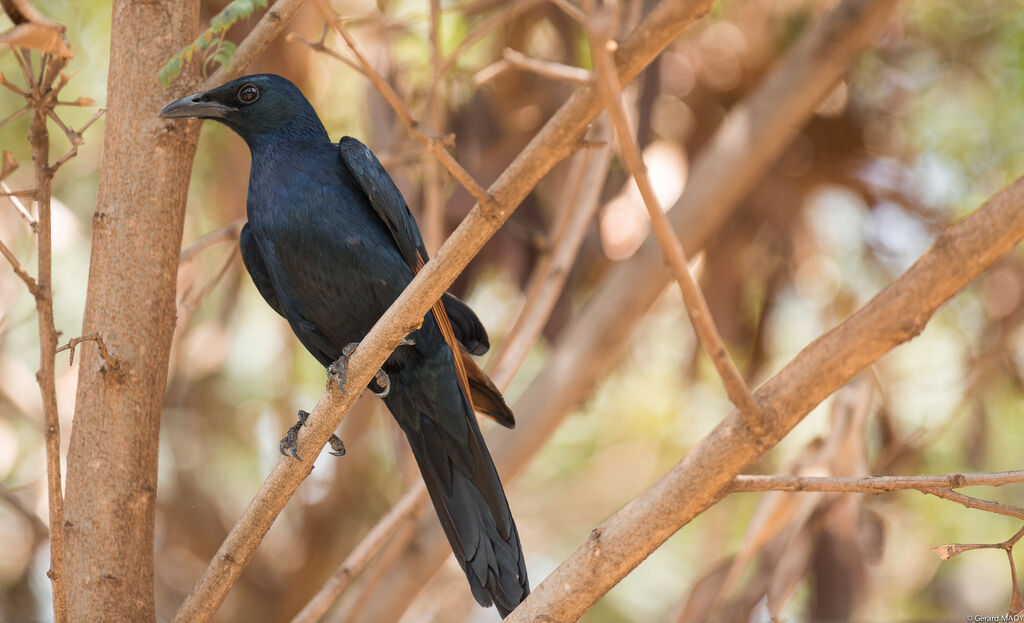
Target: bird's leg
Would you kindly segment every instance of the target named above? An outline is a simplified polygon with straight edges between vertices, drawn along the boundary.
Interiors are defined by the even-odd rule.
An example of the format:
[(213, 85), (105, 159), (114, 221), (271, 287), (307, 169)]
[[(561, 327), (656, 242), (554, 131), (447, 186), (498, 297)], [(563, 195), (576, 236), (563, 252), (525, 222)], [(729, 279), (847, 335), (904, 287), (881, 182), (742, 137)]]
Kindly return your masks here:
[[(279, 448), (281, 453), (286, 456), (290, 453), (297, 460), (303, 460), (298, 456), (297, 449), (297, 438), (299, 430), (305, 423), (309, 415), (308, 411), (299, 410), (297, 422), (289, 428), (284, 438), (282, 438)], [(328, 453), (334, 456), (345, 456), (346, 450), (343, 441), (336, 434), (332, 434), (328, 442), (331, 446), (333, 451)]]
[[(328, 378), (334, 380), (341, 391), (345, 392), (344, 386), (346, 379), (346, 370), (349, 359), (359, 344), (355, 342), (344, 346), (340, 357), (328, 367), (327, 372)], [(390, 379), (382, 369), (378, 369), (367, 388), (380, 398), (386, 397), (390, 391)], [(402, 339), (398, 346), (409, 346), (416, 345), (414, 341), (408, 337)]]

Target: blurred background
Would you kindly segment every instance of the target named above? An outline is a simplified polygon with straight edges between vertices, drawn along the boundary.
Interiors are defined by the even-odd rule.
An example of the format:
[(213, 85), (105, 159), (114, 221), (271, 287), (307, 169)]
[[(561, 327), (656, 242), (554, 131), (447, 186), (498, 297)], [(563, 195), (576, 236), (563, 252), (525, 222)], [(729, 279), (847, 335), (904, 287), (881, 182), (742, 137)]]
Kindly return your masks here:
[[(696, 268), (718, 326), (751, 387), (767, 379), (815, 337), (839, 323), (907, 268), (943, 229), (1024, 171), (1024, 8), (1017, 0), (907, 0), (883, 36), (857, 63), (698, 257)], [(885, 495), (732, 494), (684, 528), (583, 616), (585, 622), (732, 620), (923, 620), (1005, 612), (1011, 596), (1010, 575), (1002, 552), (981, 549), (944, 563), (928, 548), (946, 543), (1003, 542), (1020, 523), (910, 491)], [(178, 290), (178, 321), (162, 424), (156, 553), (156, 593), (160, 621), (169, 619), (278, 457), (278, 442), (301, 408), (310, 409), (323, 391), (324, 373), (252, 287), (231, 236), (244, 216), (249, 153), (240, 138), (210, 122), (203, 127), (191, 183)], [(1024, 256), (1016, 250), (940, 311), (918, 338), (892, 352), (809, 415), (752, 473), (917, 474), (1018, 469), (1024, 425)], [(505, 480), (535, 585), (599, 524), (673, 465), (732, 409), (718, 378), (695, 339), (674, 285), (635, 325), (626, 352), (515, 480)], [(494, 0), (443, 0), (438, 47), (454, 65), (436, 82), (429, 2), (409, 0), (333, 2), (376, 67), (402, 95), (413, 114), (439, 133), (455, 132), (457, 159), (485, 186), (490, 184), (571, 92), (575, 85), (501, 61), (505, 47), (538, 59), (591, 68), (586, 37), (554, 4), (535, 2), (516, 12)], [(322, 455), (216, 616), (218, 621), (289, 621), (363, 536), (418, 477), (400, 433), (378, 399), (364, 397), (339, 431), (349, 451), (341, 460)], [(752, 91), (793, 43), (836, 2), (820, 0), (721, 0), (625, 91), (654, 182), (668, 206), (682, 193), (690, 163), (732, 107)], [(6, 265), (0, 268), (0, 482), (9, 501), (0, 500), (0, 621), (49, 621), (46, 536), (11, 507), (11, 499), (46, 521), (45, 470), (38, 387), (38, 343), (33, 300)], [(300, 40), (318, 41), (324, 21), (307, 5), (266, 53), (252, 70), (287, 75), (309, 96), (334, 138), (353, 134), (376, 150), (417, 214), (428, 204), (441, 208), (421, 220), (432, 252), (473, 203), (411, 136), (363, 75)], [(451, 289), (474, 307), (498, 347), (516, 322), (531, 275), (551, 250), (552, 233), (574, 204), (564, 191), (573, 165), (567, 161), (544, 179)], [(543, 366), (609, 269), (634, 254), (649, 230), (645, 207), (615, 156), (599, 183), (598, 207), (555, 308), (506, 393), (511, 404)], [(67, 340), (81, 329), (103, 120), (85, 134), (86, 144), (54, 181), (55, 322)], [(39, 0), (38, 9), (68, 26), (75, 76), (63, 96), (92, 98), (104, 106), (110, 2), (70, 3)], [(450, 558), (407, 609), (401, 621), (493, 621), (497, 614), (476, 608), (458, 566)], [(23, 164), (7, 181), (15, 190), (32, 187), (26, 115), (0, 127), (0, 146)], [(33, 235), (6, 198), (0, 197), (0, 238), (29, 266), (35, 263)], [(57, 382), (66, 449), (78, 369), (59, 354)], [(358, 582), (325, 621), (356, 621), (378, 596)], [(967, 491), (1011, 504), (1024, 502), (1018, 487)], [(623, 21), (634, 24), (652, 2), (622, 1)], [(24, 105), (16, 95), (0, 89), (0, 120)], [(20, 73), (9, 49), (2, 47), (0, 69), (13, 82)], [(257, 20), (259, 13), (233, 27), (226, 37), (237, 44)], [(74, 108), (64, 118), (77, 128), (96, 110)], [(203, 9), (206, 21), (226, 4), (212, 0)], [(54, 154), (68, 149), (62, 134), (53, 131)], [(193, 245), (206, 234), (227, 227), (228, 234)], [(324, 45), (342, 52), (342, 41), (330, 34)]]

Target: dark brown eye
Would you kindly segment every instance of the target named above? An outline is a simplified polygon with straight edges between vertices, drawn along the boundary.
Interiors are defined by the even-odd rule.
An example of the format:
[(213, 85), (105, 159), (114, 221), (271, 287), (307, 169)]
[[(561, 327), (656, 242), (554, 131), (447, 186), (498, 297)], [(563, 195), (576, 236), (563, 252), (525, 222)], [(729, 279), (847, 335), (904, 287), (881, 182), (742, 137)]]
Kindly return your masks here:
[(245, 84), (238, 91), (237, 97), (240, 102), (244, 104), (250, 104), (256, 101), (260, 95), (260, 91), (258, 87), (252, 84)]

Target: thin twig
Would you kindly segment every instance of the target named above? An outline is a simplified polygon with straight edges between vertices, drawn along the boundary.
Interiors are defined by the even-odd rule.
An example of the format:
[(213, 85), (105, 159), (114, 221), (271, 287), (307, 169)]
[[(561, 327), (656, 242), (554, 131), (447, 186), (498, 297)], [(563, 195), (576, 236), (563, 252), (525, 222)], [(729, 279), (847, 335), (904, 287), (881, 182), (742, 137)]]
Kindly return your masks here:
[(179, 264), (183, 264), (191, 259), (199, 253), (209, 247), (222, 242), (233, 241), (237, 239), (246, 222), (246, 218), (241, 218), (233, 221), (227, 225), (205, 234), (192, 243), (181, 252), (179, 259)]
[(930, 548), (943, 560), (948, 560), (964, 552), (981, 549), (1000, 549), (1008, 551), (1012, 550), (1013, 546), (1024, 536), (1024, 526), (1015, 535), (1003, 542), (992, 544), (949, 544)]
[(979, 549), (1000, 549), (1004, 551), (1007, 557), (1011, 575), (1011, 586), (1012, 592), (1008, 615), (1014, 616), (1019, 615), (1024, 608), (1024, 599), (1021, 594), (1013, 551), (1014, 547), (1024, 535), (1024, 526), (1015, 535), (1003, 542), (994, 544), (949, 544), (931, 548), (942, 560), (948, 560), (964, 552)]
[(29, 291), (34, 297), (38, 298), (39, 294), (39, 289), (36, 280), (26, 271), (12, 251), (0, 240), (0, 252), (8, 261), (12, 267), (14, 272), (25, 284)]
[[(70, 149), (50, 167), (52, 171), (56, 172), (62, 165), (78, 154), (78, 147), (83, 144), (82, 134), (105, 113), (105, 109), (99, 109), (77, 132), (65, 130), (67, 136), (72, 145)], [(51, 114), (52, 118), (57, 119), (56, 114)]]
[(25, 113), (32, 109), (27, 104), (26, 106), (16, 111), (0, 121), (0, 127), (18, 118)]
[(221, 65), (204, 83), (200, 90), (208, 90), (241, 75), (275, 38), (281, 34), (287, 24), (305, 0), (277, 0), (269, 8), (237, 48), (229, 66)]
[[(429, 158), (424, 164), (423, 200), (422, 216), (420, 220), (421, 230), (425, 246), (430, 254), (435, 253), (444, 239), (445, 196), (443, 190), (444, 185), (439, 163), (436, 158)], [(443, 75), (440, 69), (442, 57), (441, 9), (440, 0), (430, 0), (430, 26), (431, 64), (434, 69), (432, 82), (427, 96), (426, 113), (427, 122), (433, 131), (442, 133), (445, 120), (444, 109), (444, 92)]]
[(937, 488), (921, 490), (925, 493), (933, 495), (937, 497), (961, 504), (966, 507), (990, 512), (1020, 519), (1024, 519), (1024, 508), (1017, 507), (972, 497), (946, 488)]
[(551, 249), (540, 260), (530, 279), (523, 306), (512, 328), (502, 341), (488, 362), (487, 371), (498, 388), (505, 389), (509, 385), (543, 330), (557, 302), (587, 231), (600, 206), (600, 199), (611, 161), (611, 151), (606, 139), (611, 132), (606, 119), (603, 115), (594, 124), (594, 135), (604, 143), (604, 150), (578, 153), (567, 177), (564, 196), (558, 202), (564, 207), (562, 217), (553, 229)]
[[(365, 75), (364, 69), (356, 63), (334, 50), (325, 45), (325, 40), (322, 36), (320, 40), (314, 42), (309, 40), (297, 33), (291, 32), (286, 35), (285, 40), (288, 42), (297, 42), (307, 46), (313, 51), (329, 55), (359, 73)], [(329, 25), (325, 22), (325, 33)]]
[(655, 193), (623, 107), (621, 89), (610, 52), (618, 46), (609, 36), (613, 24), (608, 13), (602, 11), (587, 29), (599, 87), (617, 136), (623, 158), (641, 193), (651, 221), (652, 229), (672, 269), (682, 292), (683, 298), (694, 329), (720, 376), (729, 398), (742, 413), (757, 437), (763, 436), (761, 411), (728, 353), (716, 327), (702, 292), (688, 269), (686, 254), (678, 237), (673, 230)]
[(996, 473), (968, 474), (952, 474), (937, 476), (816, 477), (744, 475), (737, 476), (730, 487), (729, 492), (776, 491), (811, 492), (844, 492), (877, 493), (905, 490), (916, 490), (972, 508), (1017, 518), (1024, 519), (1024, 508), (979, 499), (956, 492), (951, 489), (972, 486), (999, 486), (1024, 482), (1024, 470)]
[(473, 74), (471, 81), (474, 88), (478, 88), (513, 67), (511, 63), (505, 59), (501, 58)]
[(491, 32), (530, 9), (539, 4), (543, 0), (516, 0), (503, 6), (501, 10), (483, 20), (462, 38), (458, 46), (445, 60), (443, 64), (438, 70), (440, 74), (446, 74), (466, 51)]
[(816, 491), (878, 493), (910, 489), (916, 490), (953, 489), (974, 486), (1001, 486), (1009, 484), (1024, 483), (1024, 470), (990, 473), (952, 474), (929, 476), (881, 476), (859, 477), (811, 477), (776, 475), (740, 475), (735, 478), (730, 488), (731, 492), (789, 491), (793, 492)]
[(214, 275), (191, 300), (183, 300), (178, 306), (186, 312), (196, 307), (216, 286), (232, 265), (236, 256), (240, 251), (238, 247), (234, 247), (224, 258)]
[(28, 93), (31, 92), (34, 85), (33, 75), (34, 73), (31, 67), (31, 58), (27, 50), (24, 51), (25, 56), (22, 56), (22, 50), (20, 49), (14, 49), (13, 55), (18, 63), (27, 85), (30, 86), (27, 93), (22, 94), (28, 99)]
[(22, 90), (14, 84), (7, 80), (3, 73), (0, 71), (0, 86), (2, 86), (22, 97), (27, 99), (28, 96), (26, 92)]
[(29, 103), (33, 105), (33, 118), (29, 133), (35, 170), (38, 229), (37, 286), (35, 294), (40, 343), (40, 368), (36, 376), (42, 399), (45, 426), (44, 432), (49, 510), (51, 567), (48, 573), (53, 591), (54, 621), (64, 623), (67, 617), (67, 599), (65, 569), (64, 500), (61, 484), (60, 424), (56, 398), (55, 363), (58, 334), (54, 323), (52, 281), (51, 199), (54, 168), (50, 166), (50, 140), (46, 119), (51, 116), (57, 93), (66, 82), (65, 76), (56, 87), (53, 82), (68, 59), (44, 55), (41, 60), (38, 83), (31, 80), (31, 57), (26, 57), (27, 84), (31, 93)]
[(0, 192), (0, 196), (13, 197), (11, 198), (28, 197), (34, 197), (36, 193), (36, 189), (32, 189), (16, 190), (10, 189), (12, 190)]
[(414, 520), (418, 513), (422, 511), (428, 498), (426, 487), (420, 482), (404, 495), (400, 501), (367, 533), (356, 547), (314, 596), (293, 619), (291, 623), (314, 623), (320, 620), (330, 607), (379, 550), (394, 536), (405, 523)]
[(554, 5), (560, 9), (570, 17), (582, 25), (587, 24), (587, 17), (581, 9), (572, 4), (567, 0), (550, 0)]
[(383, 584), (386, 575), (384, 571), (398, 559), (405, 548), (415, 535), (416, 529), (415, 522), (402, 521), (392, 539), (386, 543), (382, 544), (382, 552), (378, 558), (379, 565), (369, 570), (363, 575), (360, 592), (347, 601), (336, 620), (337, 623), (353, 623), (360, 614), (371, 602), (372, 596), (376, 589)]
[(505, 48), (502, 53), (503, 58), (519, 68), (551, 79), (581, 84), (591, 81), (593, 75), (585, 69), (553, 61), (534, 58), (510, 48)]
[(493, 199), (454, 158), (444, 147), (445, 139), (422, 129), (422, 126), (410, 113), (396, 92), (376, 71), (362, 52), (356, 42), (333, 13), (325, 0), (312, 0), (324, 17), (343, 38), (363, 69), (365, 75), (388, 102), (413, 136), (424, 143), (459, 183), (483, 206), (493, 208), (495, 204)]
[(59, 353), (67, 350), (69, 351), (69, 366), (74, 364), (75, 348), (82, 342), (91, 341), (96, 343), (100, 355), (112, 370), (116, 371), (122, 369), (122, 365), (126, 363), (123, 359), (113, 356), (107, 348), (101, 336), (95, 333), (70, 339), (68, 343), (56, 349), (55, 353)]

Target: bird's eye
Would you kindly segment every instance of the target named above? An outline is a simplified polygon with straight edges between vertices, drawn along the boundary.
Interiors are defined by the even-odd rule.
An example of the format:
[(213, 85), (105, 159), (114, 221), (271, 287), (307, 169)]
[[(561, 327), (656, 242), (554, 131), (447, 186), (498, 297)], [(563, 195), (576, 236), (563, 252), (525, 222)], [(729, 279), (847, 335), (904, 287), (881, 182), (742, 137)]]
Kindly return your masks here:
[(238, 91), (237, 97), (240, 102), (244, 104), (250, 104), (259, 99), (260, 91), (258, 87), (252, 84), (245, 84)]

